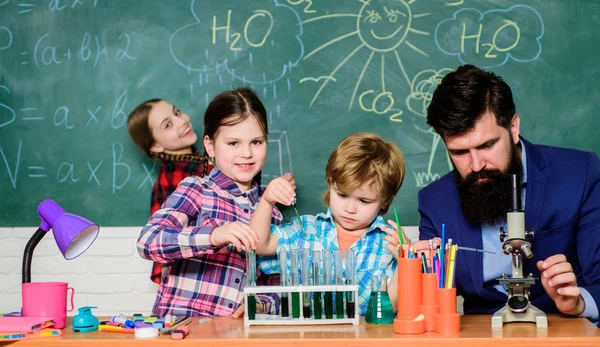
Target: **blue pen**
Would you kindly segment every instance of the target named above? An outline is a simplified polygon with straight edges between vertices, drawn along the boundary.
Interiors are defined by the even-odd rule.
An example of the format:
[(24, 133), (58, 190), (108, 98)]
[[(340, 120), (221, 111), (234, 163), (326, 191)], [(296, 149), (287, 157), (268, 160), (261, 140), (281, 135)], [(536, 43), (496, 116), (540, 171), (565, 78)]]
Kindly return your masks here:
[(444, 280), (444, 259), (445, 239), (445, 225), (443, 222), (442, 227), (442, 243), (440, 249), (441, 247), (440, 270), (440, 283), (439, 288), (443, 288)]

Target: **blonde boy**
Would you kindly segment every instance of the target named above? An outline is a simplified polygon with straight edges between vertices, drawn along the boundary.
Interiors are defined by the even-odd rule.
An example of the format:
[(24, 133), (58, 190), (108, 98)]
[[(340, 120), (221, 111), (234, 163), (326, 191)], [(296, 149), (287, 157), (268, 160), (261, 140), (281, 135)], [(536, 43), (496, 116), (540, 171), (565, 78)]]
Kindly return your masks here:
[[(249, 225), (259, 234), (260, 241), (257, 247), (257, 255), (275, 255), (280, 248), (321, 250), (352, 249), (356, 251), (356, 277), (359, 288), (358, 302), (360, 315), (365, 315), (370, 294), (370, 278), (375, 275), (388, 275), (388, 291), (395, 310), (397, 294), (397, 285), (396, 260), (399, 240), (394, 221), (387, 221), (392, 227), (386, 225), (382, 216), (388, 209), (393, 198), (401, 187), (405, 172), (405, 165), (402, 153), (395, 144), (370, 133), (355, 133), (345, 138), (337, 147), (329, 158), (326, 169), (326, 180), (329, 188), (324, 195), (324, 202), (328, 209), (325, 213), (314, 215), (304, 215), (299, 218), (293, 218), (288, 224), (278, 225), (270, 225), (272, 209), (275, 203), (290, 205), (295, 197), (295, 182), (290, 174), (273, 180), (267, 187)], [(280, 271), (278, 261), (266, 258), (260, 261), (261, 269), (268, 274)]]

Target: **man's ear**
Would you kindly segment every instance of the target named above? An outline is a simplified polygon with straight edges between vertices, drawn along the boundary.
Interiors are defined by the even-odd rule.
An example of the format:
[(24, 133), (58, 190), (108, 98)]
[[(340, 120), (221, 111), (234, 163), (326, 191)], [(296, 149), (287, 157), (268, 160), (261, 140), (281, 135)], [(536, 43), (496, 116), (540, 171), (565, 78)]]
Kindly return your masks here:
[(518, 114), (514, 114), (513, 119), (511, 121), (511, 132), (513, 139), (514, 144), (516, 144), (519, 142), (520, 126), (520, 118)]
[(204, 148), (207, 153), (209, 157), (214, 158), (214, 142), (207, 136), (209, 135), (205, 135), (203, 140), (204, 146)]
[(164, 147), (155, 142), (150, 148), (150, 151), (153, 152), (160, 153), (164, 152)]

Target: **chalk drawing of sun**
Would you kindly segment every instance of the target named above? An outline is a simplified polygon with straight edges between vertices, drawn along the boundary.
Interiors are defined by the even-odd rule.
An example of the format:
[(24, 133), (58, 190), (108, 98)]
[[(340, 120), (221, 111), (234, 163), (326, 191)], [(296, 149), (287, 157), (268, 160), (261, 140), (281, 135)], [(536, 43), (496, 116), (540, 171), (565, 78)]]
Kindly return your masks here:
[(405, 51), (405, 47), (421, 55), (428, 57), (427, 53), (409, 41), (412, 34), (421, 35), (430, 35), (430, 33), (412, 27), (418, 19), (430, 15), (430, 13), (414, 13), (410, 6), (417, 0), (358, 0), (362, 5), (357, 13), (333, 13), (304, 20), (302, 24), (335, 17), (348, 17), (355, 18), (356, 22), (355, 30), (335, 38), (321, 45), (304, 56), (304, 60), (309, 59), (320, 51), (342, 40), (356, 39), (358, 45), (332, 69), (328, 76), (322, 76), (322, 82), (311, 101), (310, 106), (315, 102), (330, 80), (335, 80), (335, 75), (341, 67), (345, 65), (355, 54), (364, 49), (369, 50), (371, 53), (364, 64), (361, 72), (357, 78), (352, 95), (349, 101), (348, 107), (350, 111), (355, 100), (366, 70), (372, 64), (380, 64), (381, 74), (381, 84), (382, 92), (378, 95), (389, 94), (387, 98), (393, 103), (394, 98), (386, 90), (385, 73), (386, 62), (398, 65), (409, 86), (411, 82), (402, 63), (400, 50)]

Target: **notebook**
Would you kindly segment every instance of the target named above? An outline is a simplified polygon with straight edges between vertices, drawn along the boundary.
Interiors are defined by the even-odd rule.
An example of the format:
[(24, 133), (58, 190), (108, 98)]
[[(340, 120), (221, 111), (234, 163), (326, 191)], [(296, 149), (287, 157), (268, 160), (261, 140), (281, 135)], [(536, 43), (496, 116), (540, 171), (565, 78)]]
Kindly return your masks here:
[(48, 327), (54, 325), (54, 321), (50, 318), (46, 317), (10, 317), (0, 316), (0, 332), (30, 332)]

